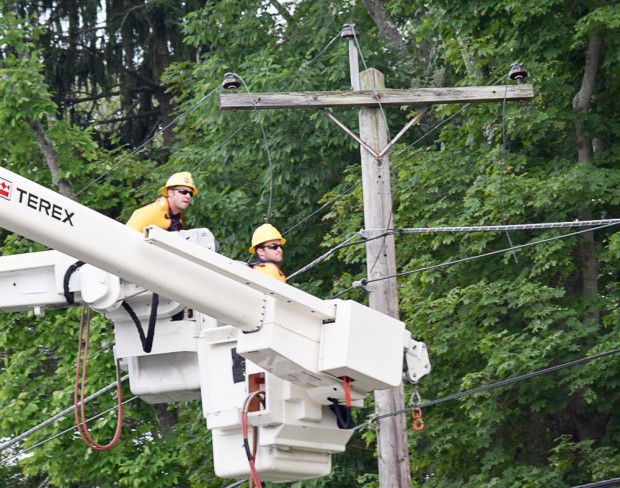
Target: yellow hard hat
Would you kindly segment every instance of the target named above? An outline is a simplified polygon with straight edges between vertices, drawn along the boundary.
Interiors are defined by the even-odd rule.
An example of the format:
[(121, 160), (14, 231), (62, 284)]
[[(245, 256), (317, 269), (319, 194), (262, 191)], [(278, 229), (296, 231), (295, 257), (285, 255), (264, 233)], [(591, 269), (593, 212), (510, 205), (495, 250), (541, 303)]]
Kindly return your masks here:
[(192, 188), (193, 192), (193, 197), (199, 192), (194, 184), (192, 176), (190, 172), (179, 172), (172, 175), (167, 181), (165, 186), (161, 188), (161, 192), (164, 196), (168, 196), (168, 188), (176, 186), (186, 186)]
[(286, 241), (275, 227), (270, 224), (266, 223), (257, 228), (254, 232), (252, 238), (252, 245), (249, 249), (249, 252), (253, 254), (255, 253), (255, 248), (262, 243), (267, 241), (279, 239), (281, 244), (284, 245)]

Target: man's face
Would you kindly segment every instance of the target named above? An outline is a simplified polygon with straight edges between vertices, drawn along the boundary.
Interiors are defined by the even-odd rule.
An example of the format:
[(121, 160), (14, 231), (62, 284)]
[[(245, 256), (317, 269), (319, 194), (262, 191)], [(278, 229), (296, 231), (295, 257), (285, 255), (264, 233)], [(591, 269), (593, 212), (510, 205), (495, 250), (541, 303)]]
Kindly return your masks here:
[(184, 211), (188, 206), (191, 201), (193, 193), (192, 188), (185, 186), (179, 186), (168, 189), (168, 200), (170, 204), (171, 209), (175, 214)]
[(283, 259), (283, 249), (279, 239), (273, 239), (275, 240), (270, 240), (263, 243), (258, 247), (256, 249), (256, 253), (259, 258), (276, 263), (280, 263)]

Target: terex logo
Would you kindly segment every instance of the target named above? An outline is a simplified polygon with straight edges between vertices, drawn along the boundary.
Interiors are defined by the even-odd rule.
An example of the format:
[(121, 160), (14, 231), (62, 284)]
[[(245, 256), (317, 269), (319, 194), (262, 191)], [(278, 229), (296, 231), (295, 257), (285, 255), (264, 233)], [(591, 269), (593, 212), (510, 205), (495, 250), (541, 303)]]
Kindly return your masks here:
[(4, 198), (5, 199), (10, 200), (11, 196), (11, 190), (12, 186), (11, 182), (3, 178), (0, 178), (0, 197)]
[(19, 203), (22, 203), (33, 209), (43, 213), (63, 223), (68, 223), (73, 227), (73, 223), (71, 219), (74, 215), (74, 212), (70, 212), (66, 209), (32, 193), (31, 193), (18, 187), (16, 189), (19, 195)]

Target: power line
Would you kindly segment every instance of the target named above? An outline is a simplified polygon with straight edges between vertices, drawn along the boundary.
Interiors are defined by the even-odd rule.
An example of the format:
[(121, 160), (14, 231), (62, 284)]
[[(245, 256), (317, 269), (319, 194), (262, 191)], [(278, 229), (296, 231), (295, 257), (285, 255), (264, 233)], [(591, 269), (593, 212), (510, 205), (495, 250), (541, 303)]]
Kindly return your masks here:
[(599, 488), (620, 485), (620, 477), (616, 478), (606, 480), (590, 483), (583, 485), (574, 486), (571, 488)]
[(519, 245), (478, 255), (473, 256), (439, 264), (404, 272), (389, 276), (378, 278), (371, 280), (366, 280), (366, 283), (374, 282), (396, 277), (404, 276), (418, 272), (441, 267), (448, 265), (454, 264), (492, 255), (515, 250), (547, 242), (572, 236), (586, 232), (590, 232), (617, 224), (613, 223), (611, 224), (604, 225), (591, 229), (587, 229), (548, 238)]
[(313, 267), (324, 260), (336, 251), (336, 250), (356, 244), (366, 242), (366, 240), (362, 241), (358, 241), (350, 243), (351, 239), (355, 238), (357, 236), (354, 234), (348, 238), (342, 243), (332, 248), (322, 255), (317, 258), (313, 261), (293, 273), (287, 277), (287, 282), (291, 280), (294, 277), (304, 272)]
[(342, 28), (319, 52), (317, 55), (301, 67), (279, 90), (280, 91), (284, 90), (287, 87), (294, 81), (307, 69), (326, 52), (329, 47), (339, 38), (342, 31)]
[(615, 225), (620, 223), (620, 218), (616, 219), (604, 219), (592, 220), (539, 223), (521, 224), (478, 226), (454, 226), (434, 227), (412, 228), (384, 229), (363, 229), (357, 233), (362, 237), (367, 237), (374, 232), (379, 232), (396, 235), (403, 234), (429, 233), (444, 232), (477, 232), (496, 231), (519, 230), (548, 229), (578, 227), (592, 227), (600, 225)]
[(176, 117), (170, 122), (141, 144), (133, 151), (122, 158), (107, 171), (77, 192), (75, 196), (78, 196), (87, 189), (104, 178), (106, 176), (131, 157), (143, 149), (148, 143), (175, 123), (181, 118), (187, 115), (191, 111), (212, 95), (216, 90), (220, 88), (218, 84), (216, 87), (197, 101), (181, 114)]
[(0, 332), (1, 332), (7, 328), (13, 323), (21, 316), (25, 313), (26, 313), (26, 309), (15, 316), (11, 318), (1, 327), (0, 328)]
[(249, 480), (240, 480), (235, 482), (234, 482), (231, 484), (227, 485), (223, 488), (234, 488), (239, 486), (247, 482)]
[(265, 145), (267, 155), (269, 164), (269, 194), (267, 210), (264, 221), (268, 223), (271, 215), (273, 188), (273, 165), (269, 143), (260, 115), (259, 115), (256, 103), (247, 85), (241, 76), (233, 73), (243, 84), (253, 105), (255, 114), (260, 127)]
[[(394, 155), (394, 158), (398, 157), (402, 153), (422, 140), (439, 128), (444, 125), (453, 118), (460, 113), (473, 104), (471, 103), (465, 104), (455, 112), (451, 115), (444, 119), (438, 123), (417, 139), (413, 142), (409, 144), (402, 149)], [(498, 79), (490, 86), (494, 86), (509, 75), (504, 75)]]
[[(75, 366), (69, 366), (47, 379), (43, 382), (34, 388), (25, 393), (20, 393), (17, 397), (5, 404), (0, 407), (0, 412), (4, 410), (20, 400), (22, 400), (31, 394), (52, 382), (57, 378), (70, 371)], [(105, 350), (113, 346), (113, 344), (105, 346), (94, 353), (90, 357), (91, 360)], [(26, 386), (35, 380), (33, 379), (24, 386)]]
[(307, 216), (282, 233), (282, 235), (285, 235), (292, 231), (298, 227), (303, 223), (315, 215), (328, 206), (334, 203), (342, 197), (352, 191), (360, 185), (361, 181), (350, 187), (317, 209)]
[[(21, 451), (21, 452), (10, 457), (4, 460), (5, 464), (46, 443), (56, 438), (69, 432), (77, 429), (77, 426), (73, 425), (73, 426), (42, 441)], [(99, 418), (109, 412), (118, 408), (116, 405), (86, 420), (85, 423), (89, 423), (93, 420)], [(137, 396), (134, 396), (122, 402), (121, 405), (128, 403), (138, 398)]]
[[(192, 171), (195, 171), (200, 166), (212, 155), (220, 149), (237, 134), (244, 128), (257, 116), (257, 112), (254, 112), (245, 122), (232, 133), (222, 142), (219, 144), (202, 159), (199, 163), (195, 165)], [(327, 49), (340, 37), (340, 30), (339, 33), (331, 39), (327, 45), (313, 58), (299, 69), (296, 74), (291, 77), (278, 91), (281, 91), (289, 85), (295, 80), (321, 56), (322, 56)]]
[[(611, 226), (616, 225), (616, 223), (612, 223), (606, 225), (565, 234), (560, 236), (556, 236), (511, 247), (464, 258), (428, 266), (383, 277), (370, 280), (366, 279), (361, 280), (350, 287), (330, 297), (330, 299), (336, 298), (354, 289), (363, 288), (369, 283), (388, 279), (395, 278), (442, 267), (485, 257), (535, 245), (580, 234), (586, 232), (590, 232)], [(371, 238), (379, 238), (384, 235), (380, 234)], [(358, 241), (350, 244), (358, 244), (366, 241)]]
[(558, 365), (549, 367), (529, 373), (504, 380), (447, 396), (418, 405), (380, 415), (374, 416), (365, 422), (353, 427), (353, 430), (357, 430), (378, 420), (389, 417), (409, 412), (415, 408), (423, 409), (432, 406), (448, 401), (496, 388), (560, 370), (572, 367), (598, 359), (616, 354), (620, 352), (620, 348), (611, 350)]
[(336, 251), (343, 248), (365, 243), (376, 239), (383, 238), (385, 234), (382, 234), (368, 238), (364, 238), (361, 240), (350, 242), (357, 234), (354, 234), (341, 243), (328, 250), (328, 251), (313, 261), (302, 268), (294, 272), (294, 273), (287, 277), (287, 281), (294, 276), (306, 271), (310, 269), (318, 264), (324, 260)]
[[(0, 445), (0, 452), (26, 438), (31, 434), (43, 428), (58, 419), (66, 415), (74, 410), (74, 406), (72, 406), (54, 415), (43, 422), (10, 440)], [(83, 403), (85, 404), (94, 399), (100, 396), (104, 393), (116, 387), (117, 383), (115, 380), (114, 382), (110, 384), (93, 394), (83, 399)], [(122, 382), (128, 379), (130, 375), (124, 375), (120, 381)], [(82, 404), (82, 402), (78, 402), (78, 406)]]

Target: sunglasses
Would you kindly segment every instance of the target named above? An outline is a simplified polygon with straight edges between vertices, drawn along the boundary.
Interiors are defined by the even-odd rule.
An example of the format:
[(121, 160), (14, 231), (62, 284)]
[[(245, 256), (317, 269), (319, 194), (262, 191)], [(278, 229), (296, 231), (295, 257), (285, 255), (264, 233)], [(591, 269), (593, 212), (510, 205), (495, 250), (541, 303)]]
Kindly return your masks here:
[(173, 191), (175, 191), (183, 195), (188, 195), (191, 197), (193, 197), (193, 192), (192, 190), (182, 189), (173, 189)]
[(281, 249), (283, 248), (282, 244), (274, 243), (273, 244), (265, 245), (266, 246), (261, 246), (261, 248), (267, 248), (273, 250), (275, 250), (279, 248)]

